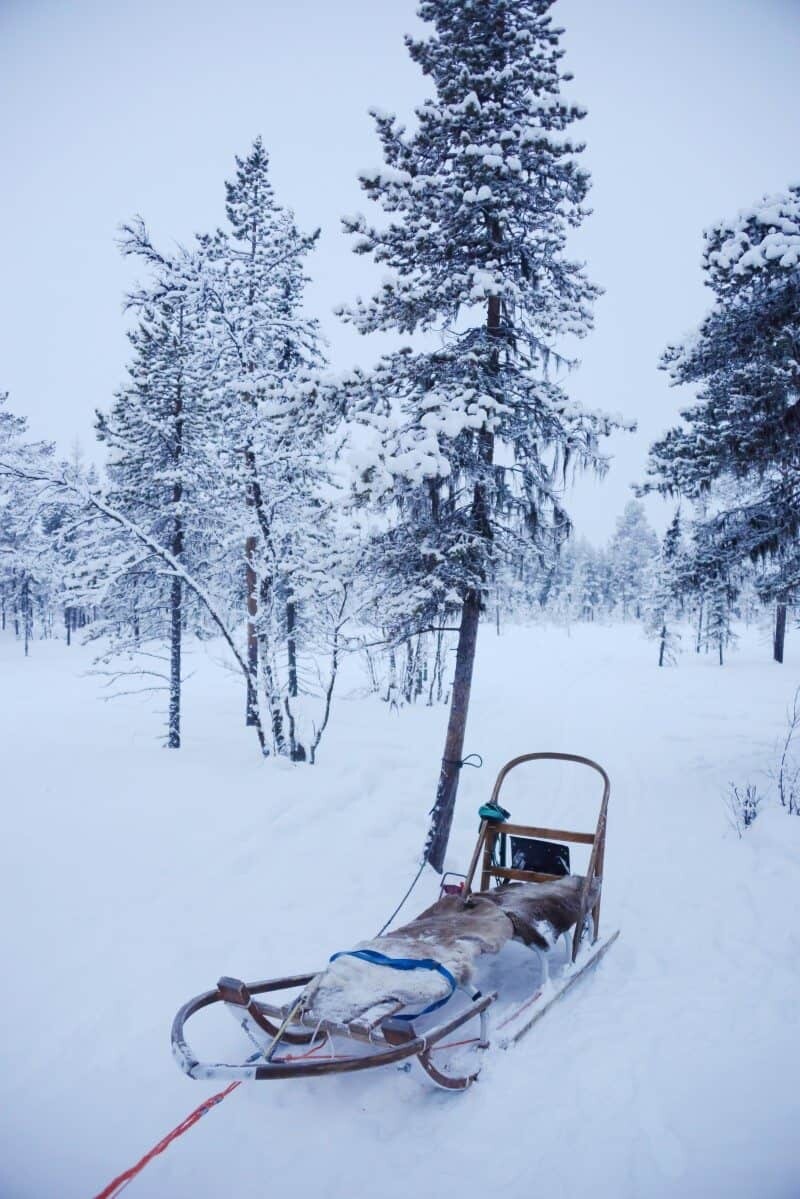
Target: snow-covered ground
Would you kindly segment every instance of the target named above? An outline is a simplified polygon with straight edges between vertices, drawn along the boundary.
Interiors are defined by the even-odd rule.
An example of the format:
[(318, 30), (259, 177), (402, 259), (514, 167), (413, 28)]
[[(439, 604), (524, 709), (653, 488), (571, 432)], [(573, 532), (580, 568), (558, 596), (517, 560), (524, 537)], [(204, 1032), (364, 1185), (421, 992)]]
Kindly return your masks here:
[[(788, 1198), (800, 1194), (800, 921), (800, 820), (769, 806), (741, 841), (728, 827), (722, 794), (729, 779), (762, 783), (798, 678), (793, 644), (784, 667), (773, 666), (763, 634), (747, 633), (725, 668), (686, 652), (675, 669), (657, 670), (654, 647), (633, 627), (482, 631), (466, 749), (484, 755), (484, 770), (464, 770), (449, 863), (463, 870), (495, 772), (508, 757), (535, 749), (574, 751), (600, 759), (612, 777), (603, 921), (622, 935), (601, 965), (514, 1050), (489, 1052), (479, 1084), (461, 1096), (436, 1091), (419, 1076), (394, 1070), (328, 1079), (242, 1086), (133, 1181), (127, 1193), (136, 1197), (382, 1199), (471, 1194), (594, 1196), (600, 1199)], [(227, 973), (250, 979), (314, 968), (379, 928), (414, 875), (443, 740), (444, 711), (421, 708), (394, 713), (375, 699), (341, 696), (315, 768), (259, 761), (252, 732), (243, 729), (239, 680), (200, 650), (186, 690), (184, 749), (177, 753), (160, 748), (161, 721), (140, 698), (101, 704), (86, 650), (36, 642), (28, 662), (7, 636), (0, 644), (2, 987), (0, 991), (0, 1195), (5, 1199), (89, 1199), (221, 1084), (194, 1084), (178, 1072), (169, 1053), (169, 1026), (176, 1007)], [(530, 779), (508, 796), (519, 821), (596, 809), (562, 766), (541, 788)], [(436, 880), (424, 877), (404, 916), (435, 897)]]

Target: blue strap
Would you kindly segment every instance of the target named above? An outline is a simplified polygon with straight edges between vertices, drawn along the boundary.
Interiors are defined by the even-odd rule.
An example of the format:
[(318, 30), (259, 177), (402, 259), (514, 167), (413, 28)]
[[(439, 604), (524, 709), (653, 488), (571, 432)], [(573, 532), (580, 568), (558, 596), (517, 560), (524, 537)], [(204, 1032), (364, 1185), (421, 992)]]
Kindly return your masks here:
[(404, 971), (422, 969), (434, 971), (442, 975), (449, 984), (450, 990), (446, 996), (430, 1004), (417, 1013), (395, 1015), (394, 1019), (410, 1021), (436, 1010), (448, 1002), (457, 988), (457, 982), (453, 974), (440, 963), (431, 958), (415, 959), (399, 959), (389, 957), (377, 951), (364, 949), (349, 951), (339, 951), (329, 958), (330, 963), (343, 956), (351, 956), (372, 964)]

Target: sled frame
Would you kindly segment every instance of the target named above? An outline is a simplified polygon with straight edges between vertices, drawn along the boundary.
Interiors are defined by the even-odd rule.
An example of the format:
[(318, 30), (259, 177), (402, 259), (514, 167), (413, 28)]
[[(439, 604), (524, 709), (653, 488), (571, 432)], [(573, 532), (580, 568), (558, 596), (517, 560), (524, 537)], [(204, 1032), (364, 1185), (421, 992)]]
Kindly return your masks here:
[[(479, 864), (481, 868), (480, 891), (488, 891), (493, 880), (500, 883), (509, 881), (540, 882), (554, 881), (560, 876), (527, 870), (496, 866), (493, 859), (497, 838), (507, 834), (553, 841), (592, 845), (590, 859), (581, 893), (579, 914), (572, 940), (572, 963), (576, 960), (587, 917), (588, 896), (594, 879), (598, 879), (601, 886), (605, 852), (608, 801), (610, 796), (610, 780), (608, 774), (597, 762), (584, 756), (553, 752), (537, 752), (516, 757), (504, 765), (497, 776), (489, 803), (498, 806), (503, 785), (510, 772), (523, 764), (534, 761), (561, 761), (581, 764), (598, 773), (603, 781), (603, 791), (595, 830), (591, 833), (533, 826), (487, 819), (482, 821), (464, 887), (465, 903), (469, 903), (472, 887)], [(592, 911), (592, 945), (599, 939), (601, 890)]]
[[(415, 1056), (424, 1070), (438, 1085), (451, 1089), (467, 1089), (478, 1075), (450, 1076), (438, 1071), (429, 1054), (446, 1037), (476, 1017), (480, 1018), (480, 1036), (474, 1039), (480, 1048), (488, 1047), (485, 1011), (499, 998), (496, 991), (483, 995), (476, 993), (469, 1005), (448, 1020), (421, 1034), (386, 1014), (371, 1026), (363, 1013), (347, 1024), (317, 1019), (311, 1014), (299, 1012), (293, 1029), (282, 1032), (272, 1021), (293, 1010), (291, 1004), (281, 1008), (255, 1002), (253, 996), (282, 991), (310, 984), (317, 975), (309, 974), (244, 984), (238, 980), (223, 977), (216, 988), (189, 1001), (176, 1013), (171, 1036), (173, 1056), (184, 1073), (195, 1079), (227, 1079), (243, 1081), (260, 1081), (353, 1072), (401, 1062)], [(273, 1056), (262, 1051), (245, 1063), (200, 1062), (188, 1044), (184, 1031), (186, 1022), (200, 1010), (218, 1002), (225, 1003), (252, 1041), (252, 1019), (264, 1031), (275, 1036), (280, 1032), (277, 1047), (311, 1043), (319, 1049), (336, 1037), (369, 1045), (372, 1052), (357, 1056), (331, 1056), (310, 1060), (302, 1055)]]
[[(202, 1080), (262, 1081), (349, 1073), (403, 1062), (414, 1057), (429, 1077), (439, 1086), (449, 1090), (465, 1090), (477, 1080), (479, 1071), (464, 1075), (450, 1075), (436, 1066), (431, 1056), (444, 1039), (476, 1017), (480, 1018), (480, 1034), (474, 1040), (478, 1049), (489, 1048), (486, 1019), (487, 1010), (499, 999), (497, 991), (475, 997), (471, 1005), (449, 1020), (420, 1035), (408, 1024), (385, 1017), (370, 1028), (364, 1013), (349, 1024), (321, 1021), (301, 1013), (289, 1039), (281, 1037), (282, 1056), (267, 1060), (263, 1050), (240, 1064), (199, 1061), (186, 1039), (185, 1025), (195, 1013), (213, 1004), (223, 1003), (241, 1024), (241, 1014), (257, 1007), (266, 1032), (279, 1031), (275, 1023), (291, 1011), (292, 1003), (281, 1006), (256, 1001), (253, 997), (308, 985), (316, 975), (308, 974), (245, 984), (233, 979), (221, 979), (218, 987), (186, 1002), (176, 1015), (172, 1030), (172, 1052), (178, 1065), (191, 1079)], [(499, 1048), (508, 1049), (522, 1039), (555, 1004), (597, 965), (619, 935), (618, 931), (582, 951), (578, 961), (569, 965), (564, 975), (557, 979), (545, 978), (543, 984), (497, 1027)], [(345, 1057), (293, 1058), (285, 1052), (301, 1043), (322, 1049), (334, 1036), (369, 1045), (373, 1052), (361, 1056)], [(230, 1000), (230, 984), (235, 982), (239, 998), (235, 1003)]]
[[(480, 1049), (488, 1048), (487, 1011), (498, 1000), (498, 993), (472, 993), (468, 1004), (449, 1019), (421, 1033), (409, 1022), (394, 1019), (403, 1006), (391, 1002), (378, 1003), (345, 1023), (316, 1018), (296, 997), (283, 1005), (255, 998), (311, 986), (318, 974), (301, 974), (247, 984), (225, 976), (215, 988), (188, 1001), (179, 1010), (172, 1024), (172, 1052), (178, 1065), (191, 1079), (257, 1081), (348, 1073), (399, 1063), (414, 1058), (436, 1084), (451, 1090), (467, 1089), (479, 1074), (449, 1075), (435, 1065), (430, 1056), (448, 1036), (477, 1017), (480, 1021), (480, 1034), (468, 1040)], [(508, 773), (527, 762), (548, 760), (578, 763), (598, 772), (604, 785), (595, 832), (578, 832), (483, 819), (464, 885), (464, 905), (469, 905), (474, 880), (480, 865), (480, 890), (488, 890), (493, 881), (549, 882), (561, 876), (493, 865), (496, 837), (506, 834), (591, 845), (590, 859), (580, 896), (579, 915), (573, 930), (570, 962), (561, 978), (549, 980), (548, 952), (531, 946), (541, 956), (544, 984), (497, 1027), (515, 1026), (498, 1041), (503, 1049), (517, 1042), (568, 991), (598, 963), (619, 935), (618, 931), (599, 941), (600, 892), (589, 914), (587, 901), (594, 878), (602, 885), (610, 781), (604, 769), (590, 758), (565, 753), (541, 752), (517, 756), (501, 768), (490, 798), (497, 805)], [(200, 1061), (185, 1038), (185, 1025), (197, 1012), (218, 1002), (227, 1008), (257, 1051), (246, 1061), (238, 1064)], [(368, 1052), (351, 1056), (334, 1054), (334, 1038), (368, 1047)], [(591, 944), (581, 948), (590, 913), (592, 919)], [(305, 1052), (291, 1054), (298, 1046)]]

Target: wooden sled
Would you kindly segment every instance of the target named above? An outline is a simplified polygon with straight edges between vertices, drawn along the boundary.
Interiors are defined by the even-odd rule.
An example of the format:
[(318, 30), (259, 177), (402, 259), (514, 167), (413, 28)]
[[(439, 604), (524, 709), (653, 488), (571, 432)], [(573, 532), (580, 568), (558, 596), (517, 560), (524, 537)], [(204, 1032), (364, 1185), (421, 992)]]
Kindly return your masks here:
[[(172, 1052), (180, 1068), (192, 1078), (258, 1081), (345, 1073), (416, 1060), (436, 1085), (462, 1091), (478, 1078), (479, 1067), (452, 1066), (452, 1054), (466, 1046), (478, 1051), (490, 1046), (489, 1009), (495, 1014), (494, 1029), (503, 1048), (516, 1042), (601, 959), (619, 933), (599, 938), (600, 904), (610, 782), (603, 768), (588, 758), (568, 754), (536, 753), (515, 758), (501, 769), (483, 816), (474, 853), (464, 880), (408, 925), (331, 959), (354, 958), (369, 964), (365, 977), (385, 976), (425, 969), (427, 986), (444, 992), (418, 1012), (420, 998), (411, 999), (391, 980), (383, 994), (374, 994), (354, 1006), (342, 992), (342, 1015), (337, 1017), (337, 969), (246, 984), (237, 979), (222, 977), (215, 988), (186, 1002), (176, 1015), (172, 1029)], [(508, 823), (498, 801), (508, 773), (524, 763), (543, 760), (579, 763), (599, 773), (604, 783), (596, 829), (590, 833)], [(506, 939), (521, 942), (539, 958), (542, 975), (532, 993), (505, 1005), (498, 989), (482, 993), (474, 985), (465, 959), (496, 954)], [(217, 1003), (225, 1006), (250, 1042), (251, 1056), (238, 1064), (200, 1060), (186, 1040), (184, 1029), (189, 1018)], [(566, 875), (564, 868), (565, 842), (592, 846), (585, 876)], [(525, 854), (554, 863), (557, 873), (531, 868)], [(518, 866), (507, 862), (508, 844), (517, 849)], [(275, 1002), (276, 995), (301, 991), (284, 1003)], [(551, 962), (560, 960), (560, 970), (551, 978)], [(480, 866), (480, 889), (472, 889)]]

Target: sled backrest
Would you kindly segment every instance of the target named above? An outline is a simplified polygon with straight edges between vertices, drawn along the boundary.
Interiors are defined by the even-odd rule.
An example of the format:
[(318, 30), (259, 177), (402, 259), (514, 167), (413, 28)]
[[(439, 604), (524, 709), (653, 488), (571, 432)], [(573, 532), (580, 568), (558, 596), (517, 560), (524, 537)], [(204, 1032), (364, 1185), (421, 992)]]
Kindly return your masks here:
[[(577, 755), (541, 752), (522, 755), (510, 761), (500, 770), (491, 795), (491, 804), (499, 805), (503, 785), (510, 772), (522, 764), (534, 761), (557, 761), (572, 762), (586, 766), (598, 773), (603, 781), (603, 790), (597, 822), (593, 832), (582, 832), (483, 819), (465, 886), (465, 893), (469, 894), (479, 862), (481, 867), (480, 890), (488, 890), (493, 881), (550, 882), (559, 875), (509, 867), (496, 863), (495, 845), (498, 837), (507, 835), (553, 842), (584, 844), (591, 846), (590, 860), (586, 873), (586, 890), (594, 877), (602, 878), (605, 844), (607, 809), (610, 792), (610, 780), (605, 770), (593, 760)], [(599, 927), (599, 899), (593, 910), (595, 938)]]

